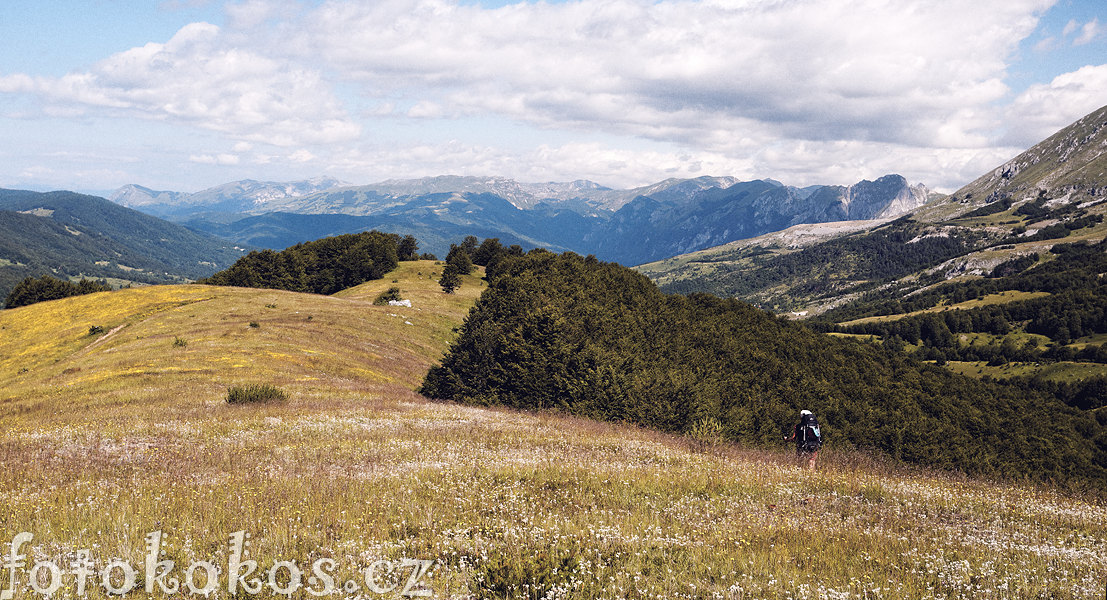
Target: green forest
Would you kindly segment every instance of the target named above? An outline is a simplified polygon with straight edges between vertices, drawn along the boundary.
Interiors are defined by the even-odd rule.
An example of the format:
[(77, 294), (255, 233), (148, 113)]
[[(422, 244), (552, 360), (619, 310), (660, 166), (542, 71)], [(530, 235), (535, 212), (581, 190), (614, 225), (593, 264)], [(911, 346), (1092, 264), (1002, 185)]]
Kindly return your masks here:
[(418, 260), (418, 246), (414, 237), (371, 231), (362, 233), (341, 235), (298, 244), (279, 252), (271, 250), (254, 251), (236, 261), (231, 267), (197, 282), (201, 284), (279, 289), (328, 295), (370, 280), (379, 279), (397, 266), (399, 260)]
[(459, 331), (460, 335), (440, 365), (430, 369), (420, 391), (429, 397), (483, 405), (501, 404), (517, 408), (555, 410), (591, 418), (632, 423), (673, 432), (687, 432), (706, 423), (719, 425), (725, 438), (755, 445), (777, 444), (801, 408), (816, 412), (832, 445), (842, 448), (876, 449), (904, 462), (1000, 477), (1086, 481), (1107, 489), (1107, 428), (1090, 414), (1066, 405), (1046, 391), (967, 378), (881, 346), (827, 336), (739, 302), (703, 294), (665, 295), (641, 273), (590, 257), (534, 251), (524, 256), (504, 258), (488, 268), (489, 286)]

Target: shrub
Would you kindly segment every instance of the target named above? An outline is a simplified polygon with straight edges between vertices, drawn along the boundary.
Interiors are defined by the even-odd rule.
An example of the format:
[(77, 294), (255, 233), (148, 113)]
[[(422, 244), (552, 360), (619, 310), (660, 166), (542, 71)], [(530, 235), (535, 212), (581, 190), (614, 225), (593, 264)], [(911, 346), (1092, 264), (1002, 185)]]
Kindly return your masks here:
[(249, 324), (249, 327), (254, 328), (259, 328), (260, 326), (260, 324), (259, 323), (255, 321), (251, 321)]
[(188, 341), (178, 336), (174, 338), (173, 345), (175, 347), (183, 347), (187, 346)]
[(240, 386), (232, 386), (228, 388), (226, 399), (227, 403), (235, 404), (274, 403), (287, 401), (288, 397), (287, 392), (275, 386), (268, 384), (249, 384)]
[(99, 325), (93, 325), (89, 327), (89, 335), (92, 336), (102, 334), (104, 331), (103, 327)]
[(689, 429), (688, 436), (691, 439), (693, 448), (701, 452), (720, 445), (724, 440), (724, 428), (721, 422), (714, 417), (704, 417), (695, 422)]
[(400, 289), (397, 287), (390, 287), (388, 290), (382, 293), (374, 300), (373, 304), (378, 306), (387, 305), (391, 301), (397, 301), (402, 300), (400, 293)]

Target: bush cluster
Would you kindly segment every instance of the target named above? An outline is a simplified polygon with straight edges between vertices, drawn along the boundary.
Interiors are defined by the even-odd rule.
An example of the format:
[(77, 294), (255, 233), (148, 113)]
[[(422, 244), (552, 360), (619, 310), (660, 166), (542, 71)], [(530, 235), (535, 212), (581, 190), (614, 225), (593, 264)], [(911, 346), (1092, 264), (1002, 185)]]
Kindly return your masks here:
[(283, 402), (288, 399), (288, 392), (270, 384), (248, 384), (232, 386), (228, 388), (226, 398), (227, 403), (234, 404), (273, 403)]

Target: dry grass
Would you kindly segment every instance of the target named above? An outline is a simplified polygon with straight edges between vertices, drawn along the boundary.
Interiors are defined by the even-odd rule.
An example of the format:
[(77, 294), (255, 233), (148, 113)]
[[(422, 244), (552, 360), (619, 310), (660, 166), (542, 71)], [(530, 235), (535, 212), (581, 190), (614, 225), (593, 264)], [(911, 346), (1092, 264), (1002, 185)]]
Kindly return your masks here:
[[(306, 570), (320, 557), (334, 558), (339, 586), (379, 558), (435, 560), (430, 586), (436, 597), (610, 598), (1099, 598), (1107, 571), (1107, 507), (1092, 501), (1029, 488), (1004, 487), (942, 475), (911, 473), (863, 455), (825, 450), (819, 471), (803, 472), (785, 454), (714, 445), (635, 428), (571, 418), (428, 402), (411, 391), (446, 344), (481, 288), (470, 278), (457, 295), (442, 295), (433, 263), (404, 263), (399, 273), (332, 298), (267, 291), (173, 286), (124, 291), (0, 312), (0, 486), (3, 532), (33, 532), (32, 557), (68, 565), (75, 550), (89, 549), (100, 566), (117, 556), (142, 569), (147, 532), (164, 530), (166, 555), (180, 566), (202, 559), (226, 566), (229, 534), (243, 529), (253, 535), (249, 553), (266, 570), (277, 560), (294, 560)], [(223, 402), (227, 385), (258, 382), (276, 384), (292, 395), (286, 404), (235, 406)], [(372, 307), (371, 300), (394, 284), (414, 308)], [(88, 337), (92, 322), (114, 333)]]

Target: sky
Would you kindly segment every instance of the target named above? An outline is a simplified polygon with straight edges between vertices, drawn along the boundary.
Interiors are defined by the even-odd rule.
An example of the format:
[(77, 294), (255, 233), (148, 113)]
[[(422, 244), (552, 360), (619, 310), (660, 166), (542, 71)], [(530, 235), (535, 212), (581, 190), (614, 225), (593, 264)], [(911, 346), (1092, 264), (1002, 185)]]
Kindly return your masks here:
[(1107, 2), (1100, 0), (366, 0), (2, 0), (0, 12), (0, 187), (39, 190), (64, 189), (103, 194), (129, 183), (160, 190), (192, 192), (239, 179), (287, 181), (327, 176), (355, 184), (447, 174), (508, 177), (525, 182), (588, 180), (619, 189), (702, 175), (776, 179), (790, 185), (848, 184), (894, 172), (939, 191), (952, 192), (1107, 102)]

